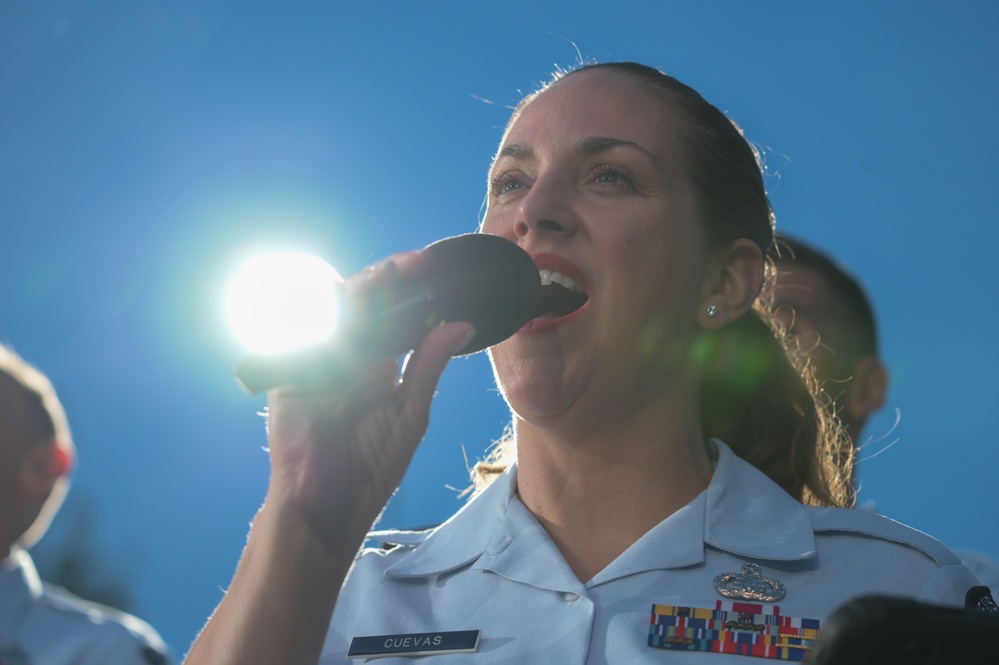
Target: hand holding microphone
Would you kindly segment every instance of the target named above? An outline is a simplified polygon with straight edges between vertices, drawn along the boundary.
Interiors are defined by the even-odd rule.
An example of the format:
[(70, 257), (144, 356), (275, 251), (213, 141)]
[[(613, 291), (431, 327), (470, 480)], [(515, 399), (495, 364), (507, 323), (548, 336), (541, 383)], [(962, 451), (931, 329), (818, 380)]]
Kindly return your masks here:
[[(480, 350), (517, 332), (535, 313), (540, 292), (540, 275), (531, 257), (513, 243), (500, 237), (475, 234), (445, 239), (417, 253), (402, 254), (348, 279), (343, 289), (342, 326), (329, 341), (295, 352), (249, 358), (239, 369), (238, 379), (249, 392), (268, 390), (268, 437), (272, 473), (265, 507), (271, 526), (292, 532), (301, 527), (331, 553), (346, 549), (351, 555), (398, 486), (427, 427), (431, 403), (439, 377), (450, 357)], [(399, 378), (397, 355), (415, 348)]]

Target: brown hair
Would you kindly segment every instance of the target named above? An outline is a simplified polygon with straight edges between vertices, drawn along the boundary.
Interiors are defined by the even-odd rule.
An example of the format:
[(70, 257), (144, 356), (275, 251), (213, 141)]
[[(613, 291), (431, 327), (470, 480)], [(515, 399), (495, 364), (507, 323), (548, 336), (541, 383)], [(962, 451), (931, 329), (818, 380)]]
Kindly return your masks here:
[[(786, 338), (773, 316), (772, 294), (775, 272), (772, 259), (766, 258), (764, 286), (750, 313), (718, 331), (703, 331), (694, 351), (704, 371), (699, 400), (704, 436), (722, 440), (798, 500), (815, 505), (850, 506), (854, 500), (850, 480), (853, 462), (852, 446), (818, 388), (805, 355), (789, 353)], [(756, 243), (765, 258), (773, 251), (775, 220), (765, 189), (759, 153), (745, 138), (740, 128), (692, 88), (654, 68), (635, 63), (617, 62), (585, 65), (570, 72), (558, 72), (551, 82), (524, 99), (514, 111), (509, 128), (529, 102), (565, 77), (591, 69), (609, 69), (629, 75), (658, 92), (685, 121), (679, 126), (688, 176), (692, 184), (707, 240), (714, 247), (723, 247), (745, 237)], [(472, 469), (476, 487), (480, 489), (505, 468), (514, 454), (510, 429), (485, 461)]]

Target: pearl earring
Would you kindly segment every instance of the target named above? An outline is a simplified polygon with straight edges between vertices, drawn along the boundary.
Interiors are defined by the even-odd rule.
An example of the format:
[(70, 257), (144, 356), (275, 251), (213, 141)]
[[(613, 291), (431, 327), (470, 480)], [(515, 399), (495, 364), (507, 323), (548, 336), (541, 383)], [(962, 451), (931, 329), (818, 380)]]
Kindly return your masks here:
[(714, 304), (706, 306), (706, 313), (708, 317), (715, 317), (717, 313), (717, 308)]

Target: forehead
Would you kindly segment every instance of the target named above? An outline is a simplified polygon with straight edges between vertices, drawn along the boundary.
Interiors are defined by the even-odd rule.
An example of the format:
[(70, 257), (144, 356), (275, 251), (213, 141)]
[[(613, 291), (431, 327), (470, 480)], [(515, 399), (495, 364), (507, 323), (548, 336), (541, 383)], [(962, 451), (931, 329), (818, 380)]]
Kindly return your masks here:
[(673, 148), (675, 121), (664, 96), (631, 75), (608, 69), (593, 69), (571, 74), (538, 95), (522, 109), (509, 128), (502, 143), (550, 143), (571, 142), (581, 137), (604, 136), (635, 142), (649, 150), (660, 151)]
[(775, 294), (778, 300), (785, 303), (822, 308), (826, 308), (830, 305), (834, 295), (828, 282), (820, 272), (809, 266), (796, 263), (792, 261), (778, 261)]

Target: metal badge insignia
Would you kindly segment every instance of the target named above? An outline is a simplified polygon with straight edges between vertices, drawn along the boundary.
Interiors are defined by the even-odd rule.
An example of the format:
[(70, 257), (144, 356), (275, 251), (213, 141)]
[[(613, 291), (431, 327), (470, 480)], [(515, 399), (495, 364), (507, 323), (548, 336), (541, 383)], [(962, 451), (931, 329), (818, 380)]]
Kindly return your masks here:
[(763, 577), (759, 565), (754, 563), (747, 563), (742, 566), (741, 573), (723, 573), (716, 576), (713, 581), (714, 588), (724, 597), (767, 602), (776, 602), (784, 598), (786, 590), (782, 582), (774, 578)]

